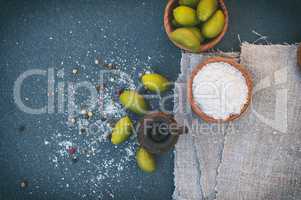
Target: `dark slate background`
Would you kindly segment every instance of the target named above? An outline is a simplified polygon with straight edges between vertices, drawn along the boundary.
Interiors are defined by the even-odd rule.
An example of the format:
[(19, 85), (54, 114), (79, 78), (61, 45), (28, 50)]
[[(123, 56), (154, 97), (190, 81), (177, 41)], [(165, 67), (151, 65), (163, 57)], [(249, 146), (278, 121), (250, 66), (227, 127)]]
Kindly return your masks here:
[[(0, 199), (113, 199), (143, 199), (147, 200), (170, 199), (174, 189), (173, 178), (173, 152), (158, 157), (158, 171), (153, 174), (145, 174), (137, 169), (134, 158), (131, 159), (122, 173), (116, 171), (117, 179), (113, 176), (115, 169), (111, 169), (112, 177), (95, 188), (88, 180), (93, 176), (93, 170), (89, 173), (85, 173), (89, 168), (80, 157), (78, 163), (74, 164), (66, 161), (58, 168), (54, 168), (49, 156), (57, 149), (45, 146), (44, 140), (55, 133), (74, 135), (78, 134), (76, 130), (67, 129), (62, 121), (66, 121), (66, 116), (61, 114), (32, 115), (24, 113), (18, 109), (13, 100), (13, 85), (18, 76), (26, 70), (35, 68), (44, 69), (51, 67), (58, 69), (64, 67), (67, 77), (71, 76), (69, 72), (79, 63), (86, 66), (85, 75), (96, 70), (94, 59), (99, 56), (120, 65), (122, 69), (130, 71), (136, 67), (137, 72), (142, 71), (147, 66), (174, 81), (177, 77), (180, 67), (180, 50), (176, 48), (168, 41), (163, 28), (163, 12), (166, 1), (162, 0), (47, 0), (0, 0), (0, 67), (1, 71), (0, 82), (1, 97), (0, 102), (1, 115), (0, 122)], [(255, 1), (243, 0), (225, 0), (230, 14), (229, 31), (217, 48), (226, 51), (236, 51), (240, 49), (238, 35), (242, 41), (254, 42), (258, 37), (253, 30), (267, 37), (268, 42), (275, 43), (295, 43), (301, 40), (300, 12), (301, 8), (301, 1), (295, 0), (259, 0)], [(28, 103), (37, 107), (44, 105), (47, 95), (39, 90), (48, 84), (43, 80), (26, 81), (24, 92), (30, 99)], [(119, 155), (110, 144), (103, 146), (108, 154), (116, 159)], [(21, 180), (27, 180), (29, 184), (27, 188), (21, 189), (19, 185)], [(102, 156), (96, 157), (91, 162), (101, 163)], [(80, 171), (84, 171), (83, 175), (73, 180)]]

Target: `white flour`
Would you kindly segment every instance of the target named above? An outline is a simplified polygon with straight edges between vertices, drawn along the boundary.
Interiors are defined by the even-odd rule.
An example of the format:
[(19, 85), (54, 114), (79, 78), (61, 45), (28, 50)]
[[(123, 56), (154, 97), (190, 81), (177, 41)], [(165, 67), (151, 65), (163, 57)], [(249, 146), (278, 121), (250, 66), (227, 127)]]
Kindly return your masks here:
[(248, 89), (246, 81), (241, 72), (231, 65), (227, 63), (221, 62), (216, 62), (214, 63), (210, 63), (206, 65), (198, 72), (193, 81), (193, 97), (203, 112), (212, 117), (216, 119), (221, 119), (225, 120), (232, 114), (239, 114), (247, 100), (248, 94)]

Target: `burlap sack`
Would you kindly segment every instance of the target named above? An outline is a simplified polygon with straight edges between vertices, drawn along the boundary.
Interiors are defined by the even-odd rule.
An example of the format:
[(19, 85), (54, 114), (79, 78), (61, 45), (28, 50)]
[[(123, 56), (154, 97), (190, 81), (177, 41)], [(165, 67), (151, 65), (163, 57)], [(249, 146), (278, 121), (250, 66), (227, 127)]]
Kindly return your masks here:
[(251, 200), (281, 200), (288, 199), (297, 200), (301, 199), (301, 101), (301, 72), (298, 66), (296, 57), (297, 47), (294, 45), (255, 45), (244, 43), (242, 46), (240, 59), (242, 64), (249, 68), (253, 76), (255, 88), (253, 96), (252, 106), (248, 113), (239, 120), (234, 122), (232, 132), (226, 133), (222, 162), (220, 166), (217, 182), (217, 199), (224, 200), (238, 200), (242, 199)]
[[(226, 125), (215, 131), (213, 125), (207, 125), (207, 129), (190, 130), (189, 134), (181, 137), (175, 149), (175, 186), (174, 199), (215, 199), (227, 199), (231, 200), (246, 199), (301, 199), (301, 193), (301, 158), (301, 141), (300, 130), (301, 126), (300, 119), (301, 103), (298, 104), (301, 88), (300, 71), (296, 65), (296, 46), (271, 45), (267, 46), (243, 43), (240, 60), (253, 74), (255, 88), (252, 106), (246, 114), (239, 120)], [(181, 74), (176, 83), (175, 94), (175, 117), (181, 123), (193, 123), (196, 119), (202, 126), (206, 125), (191, 113), (189, 105), (186, 99), (186, 82), (192, 68), (203, 59), (211, 54), (196, 55), (192, 54), (182, 54)], [(238, 56), (234, 52), (233, 57)]]
[(174, 112), (176, 120), (181, 124), (184, 125), (184, 124), (190, 128), (189, 134), (180, 137), (175, 149), (175, 166), (174, 170), (175, 180), (175, 186), (174, 199), (187, 200), (202, 199), (203, 196), (213, 199), (215, 196), (215, 191), (217, 170), (221, 159), (221, 155), (223, 147), (224, 133), (224, 129), (227, 127), (218, 127), (214, 124), (207, 124), (194, 115), (191, 110), (186, 97), (187, 89), (187, 85), (186, 83), (192, 69), (203, 60), (209, 57), (216, 56), (225, 56), (237, 59), (239, 54), (237, 53), (221, 53), (223, 52), (214, 54), (213, 53), (195, 54), (182, 54), (181, 67), (181, 73), (175, 84), (175, 101)]

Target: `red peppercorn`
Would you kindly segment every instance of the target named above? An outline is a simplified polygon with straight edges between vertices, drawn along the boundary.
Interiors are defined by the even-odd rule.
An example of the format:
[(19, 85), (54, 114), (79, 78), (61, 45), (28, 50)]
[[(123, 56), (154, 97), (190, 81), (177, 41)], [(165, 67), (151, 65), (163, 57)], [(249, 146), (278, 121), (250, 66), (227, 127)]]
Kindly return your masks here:
[(68, 149), (68, 153), (71, 155), (75, 154), (76, 152), (76, 148), (75, 147), (71, 147)]

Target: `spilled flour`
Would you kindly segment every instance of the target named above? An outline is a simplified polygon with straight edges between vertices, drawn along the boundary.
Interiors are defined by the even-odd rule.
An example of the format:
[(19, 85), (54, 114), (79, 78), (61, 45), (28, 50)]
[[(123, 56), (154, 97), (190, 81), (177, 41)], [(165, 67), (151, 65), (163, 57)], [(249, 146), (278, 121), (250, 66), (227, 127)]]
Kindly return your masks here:
[(195, 100), (204, 113), (216, 119), (220, 119), (224, 120), (228, 118), (231, 114), (239, 114), (247, 101), (248, 93), (248, 89), (246, 81), (244, 77), (240, 71), (231, 65), (227, 63), (221, 62), (216, 62), (214, 63), (210, 63), (206, 65), (198, 72), (194, 78), (192, 87), (194, 100)]
[[(137, 73), (145, 73), (145, 70), (151, 70), (147, 67), (140, 71), (134, 66), (128, 66), (126, 62), (118, 60), (118, 66), (113, 69), (108, 69), (99, 63), (89, 65), (93, 70), (87, 70), (87, 65), (79, 63), (72, 69), (67, 70), (63, 67), (56, 70), (56, 75), (60, 81), (75, 81), (79, 82), (85, 80), (89, 81), (97, 91), (97, 97), (94, 102), (94, 107), (89, 105), (92, 102), (88, 101), (91, 95), (72, 87), (71, 91), (63, 90), (66, 103), (70, 92), (76, 96), (76, 101), (71, 103), (75, 108), (72, 113), (66, 108), (58, 116), (62, 117), (57, 126), (53, 128), (49, 135), (44, 135), (42, 143), (48, 152), (48, 159), (51, 164), (50, 166), (61, 178), (57, 183), (58, 187), (70, 191), (78, 187), (83, 190), (76, 190), (76, 195), (82, 198), (92, 198), (99, 199), (114, 198), (116, 185), (125, 180), (129, 181), (135, 178), (131, 169), (136, 166), (132, 164), (135, 160), (135, 153), (138, 145), (135, 133), (126, 142), (121, 145), (116, 146), (110, 143), (109, 137), (115, 122), (122, 117), (129, 114), (133, 121), (137, 120), (131, 114), (126, 112), (119, 101), (118, 92), (124, 88), (131, 89), (136, 89), (139, 84), (137, 77)], [(103, 81), (103, 85), (99, 80), (99, 76), (104, 71), (106, 72)], [(33, 194), (38, 191), (38, 188), (29, 189), (29, 193)], [(34, 183), (38, 187), (44, 180), (35, 180)], [(93, 61), (96, 56), (89, 56), (89, 60)], [(110, 63), (113, 61), (108, 59), (103, 62)], [(57, 192), (57, 188), (53, 188), (52, 192)], [(59, 90), (55, 90), (55, 94), (58, 94)], [(96, 89), (99, 84), (102, 87)], [(142, 187), (138, 183), (136, 187)], [(142, 63), (142, 65), (147, 65), (147, 63)]]

